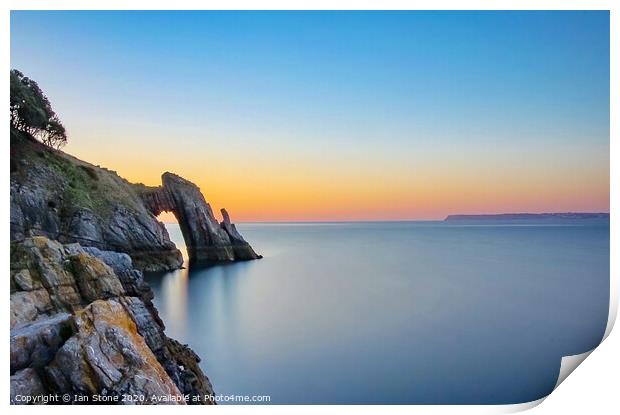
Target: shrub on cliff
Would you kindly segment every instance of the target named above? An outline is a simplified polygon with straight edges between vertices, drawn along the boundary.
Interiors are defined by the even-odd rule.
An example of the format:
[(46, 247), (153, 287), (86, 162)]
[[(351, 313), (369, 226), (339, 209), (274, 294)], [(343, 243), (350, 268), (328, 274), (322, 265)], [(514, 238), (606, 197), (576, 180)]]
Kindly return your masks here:
[(28, 133), (37, 138), (50, 147), (59, 148), (65, 144), (67, 140), (66, 131), (60, 120), (52, 108), (49, 100), (35, 81), (23, 75), (24, 74), (14, 68), (10, 73), (10, 103), (11, 125), (14, 128)]

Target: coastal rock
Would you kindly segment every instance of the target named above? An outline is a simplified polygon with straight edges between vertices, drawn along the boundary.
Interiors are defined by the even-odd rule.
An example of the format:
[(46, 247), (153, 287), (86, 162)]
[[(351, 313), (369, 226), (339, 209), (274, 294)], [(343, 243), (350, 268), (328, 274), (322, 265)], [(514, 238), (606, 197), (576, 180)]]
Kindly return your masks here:
[[(208, 395), (213, 396), (213, 387), (208, 377), (204, 375), (199, 365), (201, 360), (197, 354), (187, 345), (182, 344), (175, 340), (168, 338), (168, 349), (170, 354), (174, 356), (174, 360), (177, 364), (171, 369), (176, 372), (174, 376), (171, 375), (177, 385), (183, 390), (192, 395), (204, 396)], [(202, 403), (205, 404), (214, 404), (213, 400)], [(167, 368), (169, 374), (172, 372)]]
[[(60, 349), (49, 366), (45, 369), (50, 388), (58, 393), (68, 393), (86, 396), (101, 395), (104, 390), (108, 395), (119, 396), (128, 395), (145, 397), (144, 403), (157, 403), (157, 398), (163, 399), (182, 395), (148, 347), (143, 337), (139, 335), (136, 325), (122, 305), (115, 300), (96, 300), (74, 316), (76, 332)], [(170, 403), (186, 403), (184, 399)]]
[(25, 291), (19, 291), (10, 295), (10, 323), (11, 327), (21, 324), (33, 321), (41, 314), (48, 314), (53, 308), (48, 291), (44, 289), (35, 289), (37, 290)]
[(36, 370), (32, 368), (27, 368), (17, 372), (10, 377), (10, 388), (11, 404), (29, 404), (35, 402), (29, 402), (25, 400), (25, 396), (34, 400), (39, 397), (42, 398), (48, 394)]
[(182, 265), (183, 260), (180, 252), (171, 241), (165, 227), (145, 207), (136, 190), (139, 186), (129, 183), (114, 172), (82, 161), (41, 144), (25, 133), (11, 130), (10, 221), (10, 236), (12, 241), (34, 236), (44, 236), (65, 243), (75, 242), (85, 246), (91, 246), (104, 250), (124, 252), (134, 258), (134, 266), (144, 270), (154, 271), (177, 269)]
[(133, 269), (132, 260), (129, 255), (121, 252), (109, 251), (104, 251), (95, 247), (83, 246), (77, 243), (72, 243), (70, 244), (64, 244), (63, 248), (65, 253), (72, 256), (77, 256), (81, 254), (86, 254), (95, 257), (109, 267), (117, 275), (120, 273)]
[(182, 254), (171, 241), (165, 227), (156, 217), (162, 211), (173, 211), (179, 222), (191, 260), (227, 261), (256, 259), (260, 258), (227, 219), (221, 225), (215, 218), (211, 208), (196, 185), (172, 173), (163, 173), (161, 187), (149, 187), (139, 184), (131, 184), (112, 171), (92, 165), (41, 144), (25, 133), (11, 130), (11, 218), (10, 235), (12, 241), (34, 236), (45, 236), (63, 243), (78, 243), (84, 247), (127, 253), (132, 259), (133, 267), (142, 271), (160, 271), (180, 268), (183, 262)]
[(41, 319), (34, 322), (19, 326), (11, 330), (10, 341), (10, 368), (12, 372), (29, 367), (39, 368), (44, 366), (51, 361), (57, 351), (61, 347), (72, 332), (72, 325), (71, 316), (67, 313), (58, 313), (54, 317)]
[(81, 297), (86, 302), (90, 302), (95, 300), (116, 297), (124, 294), (124, 290), (120, 281), (109, 266), (102, 261), (95, 257), (86, 253), (80, 253), (69, 257), (70, 264), (73, 274), (78, 286)]
[(121, 283), (110, 267), (95, 257), (84, 252), (79, 252), (73, 255), (60, 243), (40, 236), (26, 239), (20, 243), (11, 243), (11, 295), (12, 327), (17, 324), (35, 320), (42, 315), (48, 315), (54, 312), (74, 312), (95, 299), (109, 298), (125, 294)]
[(165, 327), (153, 303), (153, 292), (144, 280), (142, 272), (178, 269), (184, 263), (181, 253), (171, 241), (165, 227), (156, 217), (161, 211), (173, 211), (179, 220), (191, 260), (234, 261), (260, 258), (239, 233), (226, 212), (222, 223), (218, 223), (198, 187), (181, 177), (166, 172), (162, 177), (162, 187), (151, 187), (127, 182), (113, 171), (90, 164), (42, 144), (26, 133), (11, 129), (10, 261), (11, 399), (15, 404), (17, 395), (44, 396), (54, 393), (118, 396), (124, 393), (157, 396), (180, 394), (201, 399), (190, 399), (188, 403), (212, 404), (213, 387), (199, 366), (200, 359), (190, 348), (166, 336)]
[[(95, 394), (119, 396), (123, 393), (165, 397), (188, 394), (202, 397), (214, 394), (211, 384), (199, 366), (200, 360), (190, 349), (167, 337), (164, 332), (164, 325), (152, 303), (153, 293), (143, 279), (141, 272), (133, 268), (131, 258), (126, 254), (102, 250), (73, 243), (67, 246), (40, 236), (11, 243), (11, 393), (32, 396), (54, 393), (68, 393), (87, 396)], [(159, 403), (147, 399), (144, 403)], [(212, 403), (202, 400), (194, 403)], [(185, 403), (176, 399), (172, 403)]]
[(187, 345), (183, 345), (177, 341), (166, 336), (163, 332), (163, 324), (160, 319), (157, 312), (150, 302), (130, 297), (125, 297), (122, 302), (125, 308), (137, 325), (140, 334), (176, 385), (185, 393), (194, 396), (204, 396), (213, 394), (213, 388), (209, 380), (202, 371), (199, 365), (200, 359)]
[(261, 258), (241, 236), (228, 218), (221, 224), (216, 220), (211, 207), (206, 201), (199, 188), (194, 184), (172, 173), (167, 172), (162, 175), (162, 186), (143, 192), (142, 197), (144, 202), (148, 209), (153, 215), (157, 215), (163, 211), (173, 212), (178, 221), (185, 240), (190, 260), (195, 261), (223, 261), (246, 260)]
[(226, 232), (230, 238), (234, 253), (235, 258), (246, 259), (262, 258), (262, 256), (256, 254), (252, 248), (237, 230), (235, 224), (231, 223), (229, 213), (222, 207), (221, 212), (223, 220), (220, 225)]

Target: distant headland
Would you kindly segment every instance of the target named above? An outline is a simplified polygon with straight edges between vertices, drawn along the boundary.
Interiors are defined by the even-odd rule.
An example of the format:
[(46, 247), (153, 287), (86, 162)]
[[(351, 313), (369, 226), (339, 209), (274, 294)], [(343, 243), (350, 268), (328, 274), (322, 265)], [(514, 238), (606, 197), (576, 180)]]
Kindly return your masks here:
[(536, 220), (559, 219), (609, 219), (610, 215), (609, 213), (596, 212), (564, 212), (560, 213), (513, 213), (491, 214), (464, 214), (448, 215), (444, 221), (480, 220)]

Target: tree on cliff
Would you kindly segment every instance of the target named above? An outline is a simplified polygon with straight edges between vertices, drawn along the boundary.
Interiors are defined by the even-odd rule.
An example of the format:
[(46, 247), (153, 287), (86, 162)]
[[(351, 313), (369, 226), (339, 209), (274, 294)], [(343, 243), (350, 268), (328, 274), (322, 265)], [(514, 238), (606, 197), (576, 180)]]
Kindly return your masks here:
[(19, 130), (26, 132), (37, 138), (50, 147), (59, 148), (66, 144), (67, 138), (66, 131), (60, 120), (52, 108), (49, 100), (35, 81), (23, 75), (24, 74), (14, 68), (10, 73), (10, 104), (11, 126)]

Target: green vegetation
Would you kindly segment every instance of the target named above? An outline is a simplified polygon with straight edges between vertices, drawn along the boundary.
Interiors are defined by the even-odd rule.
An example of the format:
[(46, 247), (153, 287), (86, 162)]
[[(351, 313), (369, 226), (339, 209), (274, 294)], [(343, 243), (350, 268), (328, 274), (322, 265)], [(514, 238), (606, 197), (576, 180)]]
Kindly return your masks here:
[(60, 120), (52, 108), (49, 100), (35, 81), (23, 75), (20, 71), (14, 69), (10, 71), (10, 106), (11, 124), (13, 128), (27, 133), (37, 138), (50, 147), (59, 148), (66, 144), (67, 138), (66, 131)]
[(96, 208), (93, 198), (90, 195), (96, 191), (97, 187), (97, 182), (90, 177), (86, 172), (77, 165), (62, 157), (45, 156), (47, 165), (57, 172), (56, 173), (66, 181), (67, 185), (64, 192), (63, 198), (66, 206), (83, 207), (92, 209)]
[(48, 203), (49, 208), (60, 209), (65, 215), (70, 215), (74, 210), (86, 209), (103, 218), (111, 217), (115, 209), (124, 209), (129, 212), (142, 212), (144, 208), (140, 200), (139, 187), (135, 187), (111, 170), (88, 164), (57, 150), (66, 143), (66, 131), (52, 109), (49, 101), (35, 82), (16, 70), (11, 70), (10, 99), (11, 125), (10, 131), (11, 147), (11, 175), (23, 183), (31, 182), (49, 190), (57, 196), (50, 199)]
[(143, 212), (144, 208), (140, 200), (138, 189), (133, 185), (110, 170), (89, 164), (64, 153), (50, 148), (33, 139), (28, 133), (11, 128), (11, 176), (21, 183), (32, 183), (49, 190), (53, 194), (58, 196), (50, 199), (50, 207), (57, 208), (67, 215), (71, 215), (74, 210), (87, 209), (103, 219), (108, 218), (114, 213), (114, 209), (125, 209), (129, 212)]

